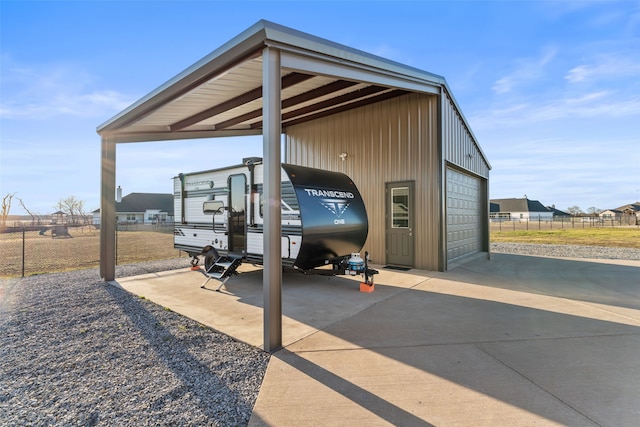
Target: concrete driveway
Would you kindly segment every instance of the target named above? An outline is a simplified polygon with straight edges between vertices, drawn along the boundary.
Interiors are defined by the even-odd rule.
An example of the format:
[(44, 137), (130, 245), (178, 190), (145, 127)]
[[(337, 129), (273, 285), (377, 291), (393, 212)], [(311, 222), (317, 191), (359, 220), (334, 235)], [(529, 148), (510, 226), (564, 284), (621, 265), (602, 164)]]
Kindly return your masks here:
[[(636, 426), (640, 419), (640, 261), (614, 261), (533, 257), (493, 253), (491, 260), (477, 259), (444, 273), (421, 271), (398, 272), (380, 268), (374, 293), (360, 293), (357, 279), (283, 275), (283, 350), (273, 354), (249, 426), (353, 425), (434, 425), (511, 426), (515, 425)], [(253, 345), (262, 347), (262, 272), (243, 266), (243, 274), (228, 281), (226, 292), (220, 293), (200, 289), (202, 275), (192, 272), (173, 272), (117, 279), (124, 288)]]

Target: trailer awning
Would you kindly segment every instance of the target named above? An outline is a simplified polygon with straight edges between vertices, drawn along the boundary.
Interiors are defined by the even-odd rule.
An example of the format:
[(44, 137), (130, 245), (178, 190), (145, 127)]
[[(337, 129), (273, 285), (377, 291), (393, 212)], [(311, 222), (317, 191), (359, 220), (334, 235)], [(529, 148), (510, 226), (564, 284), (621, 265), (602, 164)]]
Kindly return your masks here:
[(266, 46), (280, 50), (281, 66), (282, 129), (295, 124), (413, 92), (438, 94), (445, 78), (265, 21), (259, 22), (97, 128), (99, 134), (117, 143), (218, 137), (223, 136), (258, 135), (262, 133), (262, 51)]

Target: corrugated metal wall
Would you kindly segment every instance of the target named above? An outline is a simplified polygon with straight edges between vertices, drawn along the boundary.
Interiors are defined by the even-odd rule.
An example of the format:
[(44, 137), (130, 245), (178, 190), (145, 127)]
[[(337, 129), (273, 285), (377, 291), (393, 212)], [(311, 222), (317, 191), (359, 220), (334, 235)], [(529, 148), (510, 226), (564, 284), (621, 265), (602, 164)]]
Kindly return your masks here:
[(489, 166), (461, 116), (445, 89), (443, 91), (443, 110), (442, 108), (443, 124), (442, 135), (444, 147), (444, 156), (445, 160), (461, 168), (471, 172), (481, 177), (489, 179)]
[[(385, 182), (415, 181), (415, 250), (416, 268), (438, 271), (438, 247), (440, 224), (440, 192), (442, 188), (438, 155), (438, 97), (424, 94), (409, 94), (404, 96), (309, 122), (286, 129), (287, 139), (287, 161), (296, 164), (343, 172), (352, 178), (360, 190), (366, 204), (369, 220), (369, 235), (364, 248), (370, 252), (373, 263), (385, 263)], [(347, 152), (346, 160), (342, 161), (339, 155)]]
[[(489, 229), (488, 222), (489, 200), (489, 176), (490, 166), (446, 89), (443, 89), (442, 108), (442, 116), (443, 122), (442, 135), (444, 150), (444, 157), (446, 161), (447, 178), (445, 188), (448, 200), (447, 207), (447, 251), (449, 260), (462, 256), (466, 254), (470, 255), (479, 251), (489, 252)], [(468, 225), (474, 227), (473, 233), (477, 241), (460, 249), (457, 239), (453, 238), (453, 233), (462, 225), (458, 224), (460, 215), (463, 211), (459, 207), (450, 212), (450, 205), (460, 201), (456, 190), (447, 186), (451, 184), (449, 172), (466, 174), (470, 182), (478, 181), (473, 195), (467, 195), (478, 201), (468, 208), (464, 215), (466, 221), (471, 221)], [(471, 232), (467, 228), (464, 233)], [(477, 214), (477, 218), (471, 217)]]

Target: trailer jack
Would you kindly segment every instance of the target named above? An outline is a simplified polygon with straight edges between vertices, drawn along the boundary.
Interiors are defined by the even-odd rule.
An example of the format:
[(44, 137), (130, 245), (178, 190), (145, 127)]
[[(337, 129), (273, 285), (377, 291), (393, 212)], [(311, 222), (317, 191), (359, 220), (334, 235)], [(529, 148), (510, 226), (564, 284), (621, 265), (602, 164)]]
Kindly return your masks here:
[(369, 293), (374, 291), (374, 279), (373, 275), (380, 273), (374, 269), (370, 269), (368, 265), (369, 259), (369, 253), (365, 251), (364, 266), (364, 270), (363, 272), (365, 281), (360, 283), (360, 291), (363, 292)]
[(191, 260), (190, 262), (191, 266), (191, 270), (199, 270), (202, 268), (197, 264), (199, 263), (199, 259), (197, 255), (194, 255)]

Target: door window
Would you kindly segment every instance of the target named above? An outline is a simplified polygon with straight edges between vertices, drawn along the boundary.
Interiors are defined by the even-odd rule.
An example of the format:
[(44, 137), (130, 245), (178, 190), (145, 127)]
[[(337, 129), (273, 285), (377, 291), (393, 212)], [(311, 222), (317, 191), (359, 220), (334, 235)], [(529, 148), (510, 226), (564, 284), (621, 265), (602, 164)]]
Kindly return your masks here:
[(391, 189), (391, 224), (392, 228), (409, 228), (409, 187), (397, 187)]

